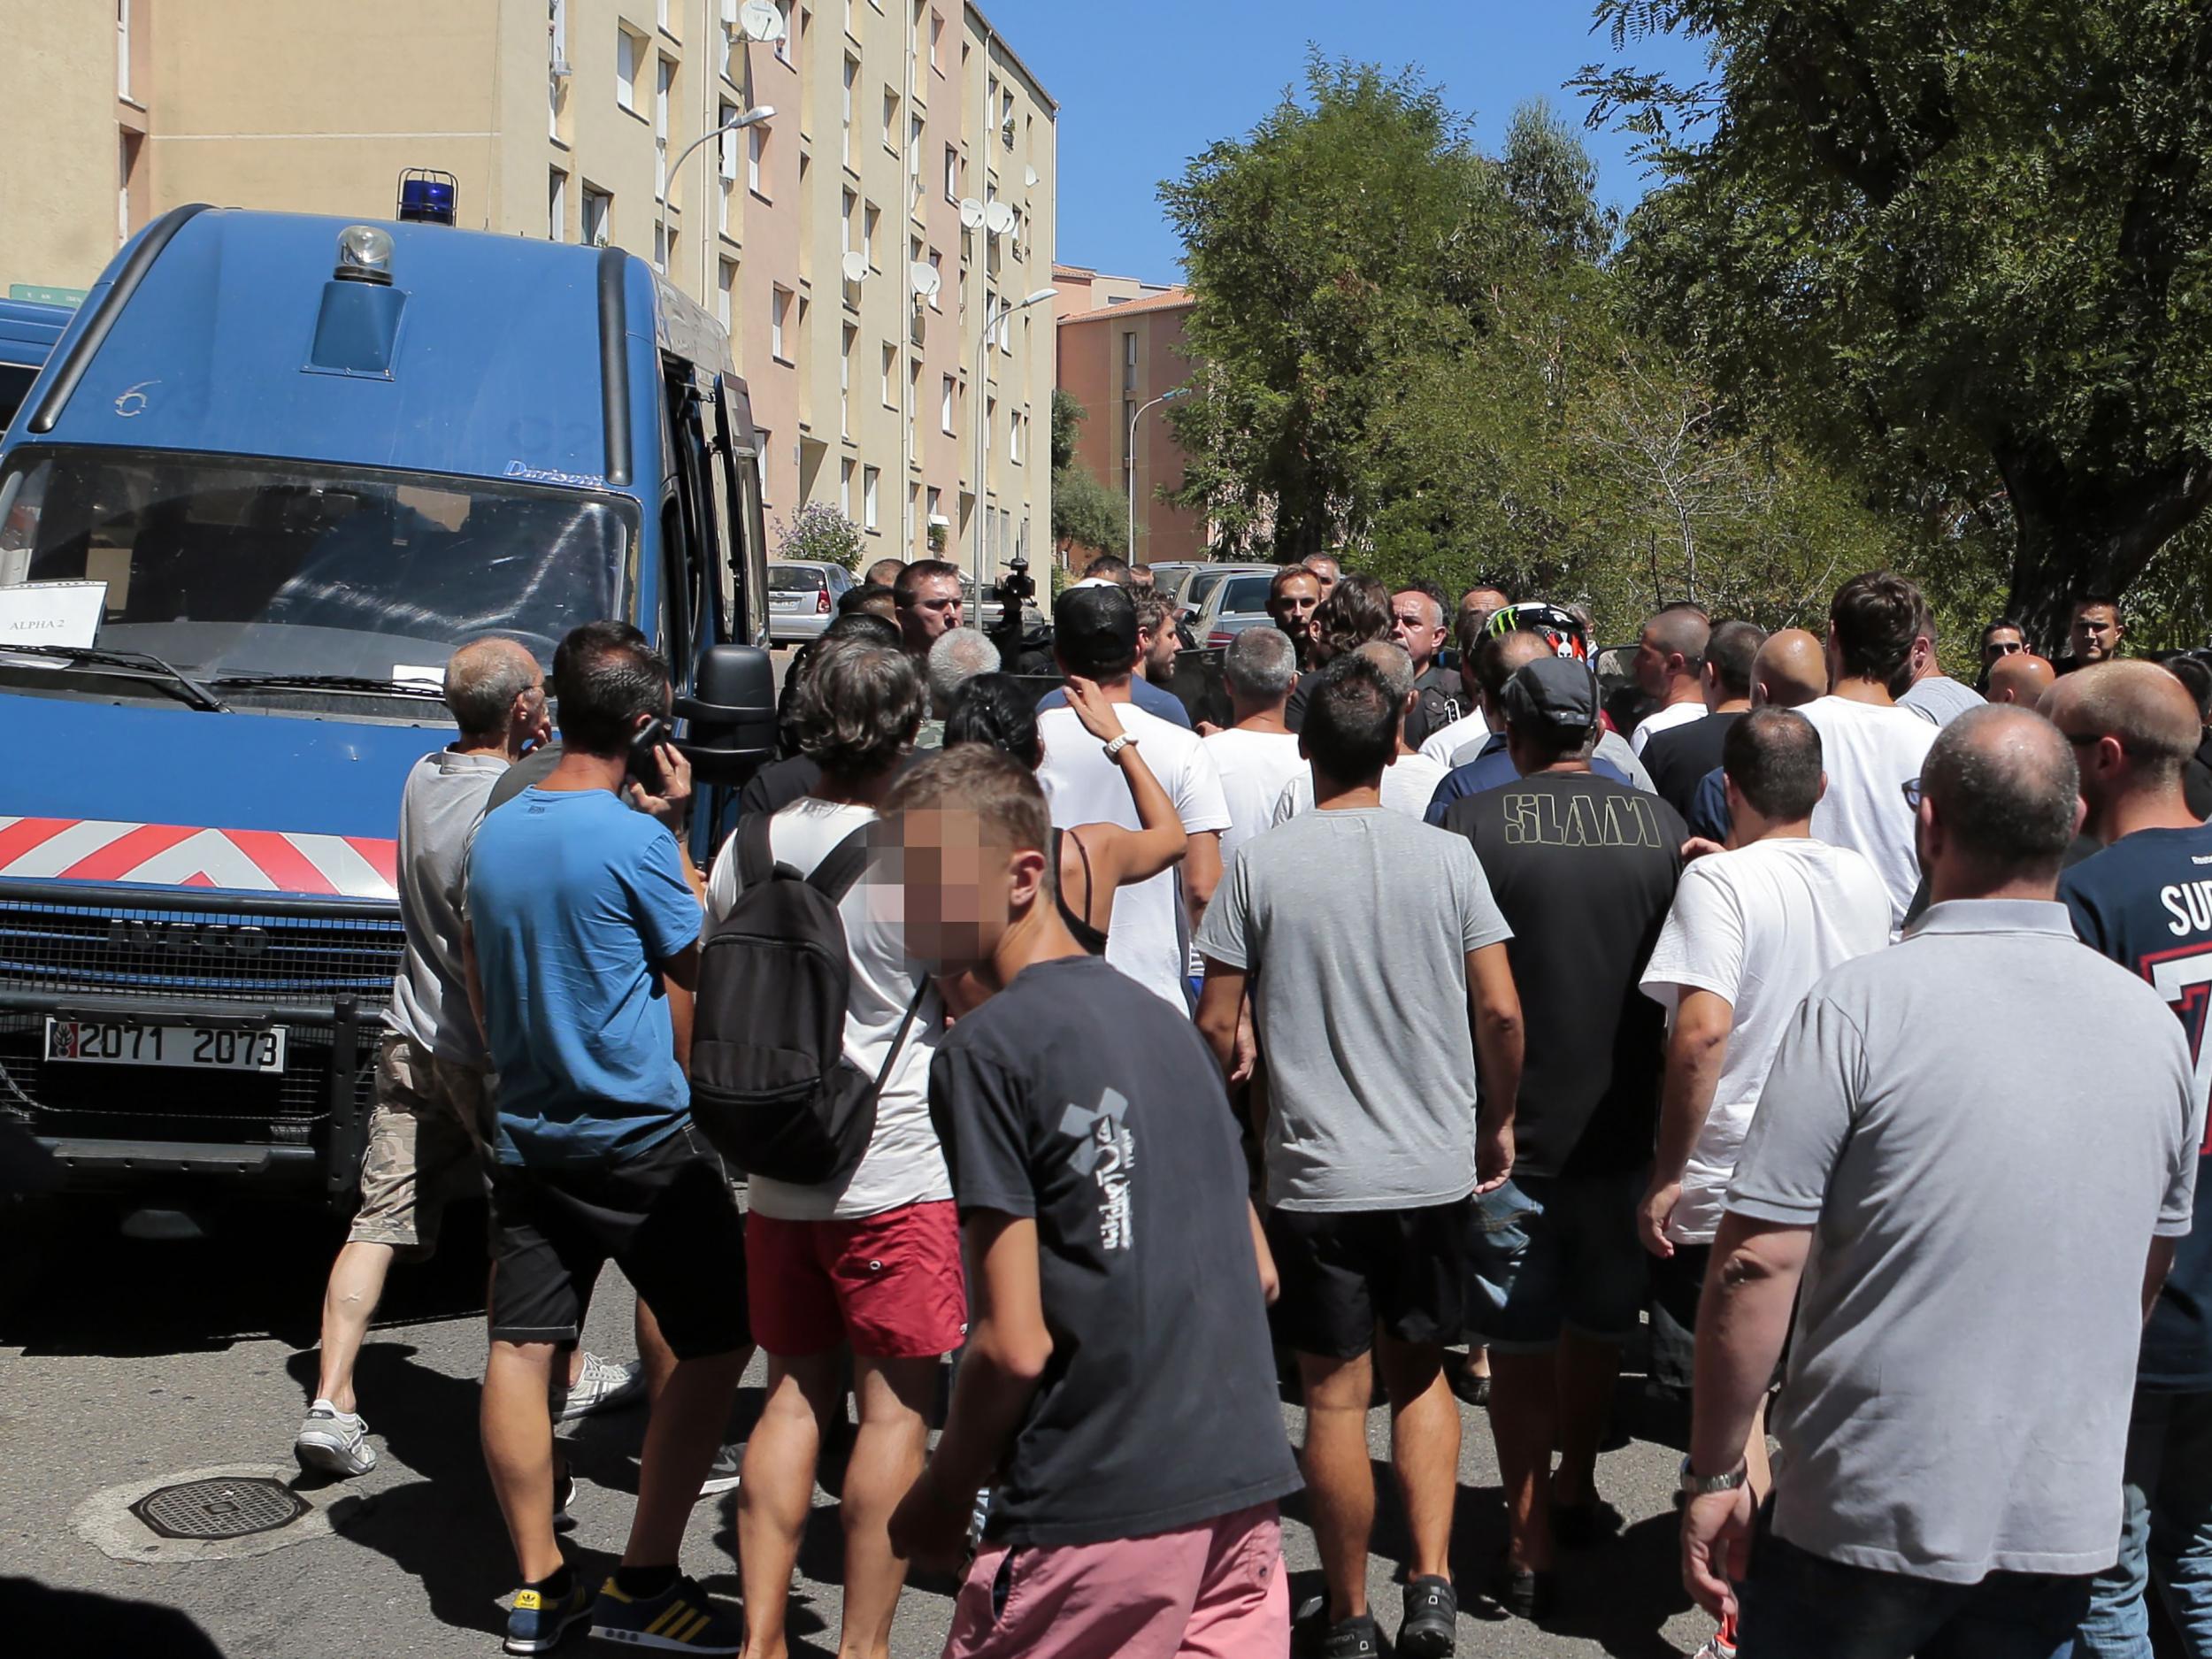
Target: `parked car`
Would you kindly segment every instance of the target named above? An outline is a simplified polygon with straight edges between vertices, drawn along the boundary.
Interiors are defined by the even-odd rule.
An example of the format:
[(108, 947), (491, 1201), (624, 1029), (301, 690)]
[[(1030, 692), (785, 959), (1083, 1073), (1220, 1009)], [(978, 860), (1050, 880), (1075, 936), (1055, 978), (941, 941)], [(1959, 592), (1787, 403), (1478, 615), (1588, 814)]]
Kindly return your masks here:
[(1179, 607), (1179, 613), (1187, 602), (1187, 590), (1199, 574), (1214, 567), (1204, 562), (1178, 562), (1164, 563), (1153, 565), (1155, 590)]
[(810, 561), (773, 561), (768, 566), (771, 645), (783, 645), (818, 639), (833, 618), (838, 599), (854, 585), (854, 577), (842, 567), (833, 563)]
[(1195, 615), (1187, 626), (1195, 643), (1207, 649), (1225, 647), (1244, 628), (1270, 623), (1265, 603), (1279, 566), (1271, 565), (1238, 565), (1215, 566), (1202, 573), (1205, 591), (1195, 601)]
[[(961, 577), (963, 595), (962, 625), (987, 632), (998, 626), (1003, 613), (1003, 603), (995, 597), (979, 600), (978, 585), (972, 576), (964, 572)], [(990, 591), (995, 595), (995, 583)]]

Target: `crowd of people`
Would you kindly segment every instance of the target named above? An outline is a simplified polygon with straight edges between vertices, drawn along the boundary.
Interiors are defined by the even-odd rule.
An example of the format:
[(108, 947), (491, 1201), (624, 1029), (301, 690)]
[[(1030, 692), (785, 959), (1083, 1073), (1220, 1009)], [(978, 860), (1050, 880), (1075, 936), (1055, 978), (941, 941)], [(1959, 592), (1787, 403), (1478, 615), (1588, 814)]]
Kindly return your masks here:
[[(1559, 1562), (1621, 1525), (1599, 1479), (1624, 1354), (1648, 1323), (1694, 1340), (1689, 1450), (1680, 1467), (1682, 1574), (1723, 1657), (2148, 1655), (2154, 1601), (2193, 1659), (2212, 1659), (2212, 1228), (2199, 1228), (2212, 1000), (2212, 674), (2195, 660), (2125, 660), (2117, 608), (2085, 596), (2059, 664), (1993, 623), (1972, 686), (1944, 674), (1932, 610), (1912, 581), (1878, 571), (1842, 584), (1817, 634), (1663, 605), (1643, 623), (1624, 688), (1606, 695), (1586, 612), (1540, 599), (1386, 584), (1329, 558), (1287, 566), (1222, 659), (1230, 722), (1216, 727), (1170, 695), (1179, 618), (1142, 568), (1105, 559), (1052, 605), (1058, 688), (1043, 700), (963, 618), (957, 568), (931, 560), (877, 571), (788, 676), (781, 757), (745, 786), (733, 824), (695, 825), (666, 664), (625, 624), (576, 628), (551, 664), (559, 743), (537, 663), (501, 641), (463, 646), (445, 672), (459, 740), (416, 766), (400, 805), (404, 963), (388, 1017), (358, 1217), (329, 1280), (320, 1378), (298, 1455), (338, 1476), (374, 1464), (350, 1373), (390, 1261), (432, 1248), (449, 1194), (488, 1186), (494, 1240), (482, 1440), (518, 1567), (506, 1649), (547, 1652), (576, 1624), (634, 1646), (781, 1659), (787, 1599), (825, 1448), (844, 1445), (842, 1655), (884, 1659), (909, 1565), (960, 1575), (947, 1655), (1376, 1655), (1386, 1639), (1367, 1590), (1379, 1497), (1365, 1425), (1380, 1394), (1407, 1547), (1393, 1651), (1453, 1654), (1463, 1601), (1540, 1622), (1563, 1610)], [(635, 1519), (619, 1566), (595, 1590), (564, 1555), (556, 1420), (649, 1399)], [(1464, 1425), (1486, 1404), (1509, 1540), (1492, 1575), (1463, 1586), (1451, 1545)], [(733, 1485), (742, 1611), (716, 1603), (678, 1560), (691, 1504)], [(581, 1348), (592, 1284), (611, 1260), (637, 1290), (637, 1363)], [(1277, 1506), (1302, 1487), (1325, 1594), (1294, 1632)], [(733, 1391), (758, 1348), (767, 1376), (758, 1421), (732, 1436)], [(1282, 1389), (1305, 1409), (1294, 1454)]]

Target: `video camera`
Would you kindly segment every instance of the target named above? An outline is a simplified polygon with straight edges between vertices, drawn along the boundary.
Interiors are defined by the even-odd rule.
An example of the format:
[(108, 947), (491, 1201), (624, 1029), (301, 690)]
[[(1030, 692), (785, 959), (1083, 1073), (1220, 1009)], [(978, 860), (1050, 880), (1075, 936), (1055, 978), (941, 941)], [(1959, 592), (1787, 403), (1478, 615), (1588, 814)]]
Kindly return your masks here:
[(1008, 563), (1005, 572), (995, 585), (994, 596), (1003, 605), (1018, 609), (1023, 603), (1033, 601), (1036, 591), (1034, 580), (1028, 574), (1028, 562), (1024, 555), (1018, 553)]

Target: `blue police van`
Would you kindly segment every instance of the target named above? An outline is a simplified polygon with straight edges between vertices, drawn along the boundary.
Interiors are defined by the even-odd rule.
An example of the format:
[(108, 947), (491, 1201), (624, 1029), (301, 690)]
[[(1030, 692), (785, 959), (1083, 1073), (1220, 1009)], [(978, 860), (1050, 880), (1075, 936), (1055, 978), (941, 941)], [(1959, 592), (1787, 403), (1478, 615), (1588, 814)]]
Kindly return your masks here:
[(452, 736), (437, 681), (457, 643), (493, 634), (520, 641), (545, 664), (572, 626), (615, 616), (643, 628), (676, 669), (680, 741), (696, 767), (702, 854), (733, 789), (773, 745), (757, 440), (722, 328), (632, 255), (411, 222), (374, 222), (182, 206), (145, 227), (78, 307), (0, 443), (0, 1131), (51, 1186), (144, 1192), (243, 1182), (349, 1203), (360, 1160), (380, 1020), (401, 949), (395, 872), (396, 803), (406, 771)]
[(0, 434), (4, 432), (73, 314), (73, 308), (60, 303), (0, 298)]

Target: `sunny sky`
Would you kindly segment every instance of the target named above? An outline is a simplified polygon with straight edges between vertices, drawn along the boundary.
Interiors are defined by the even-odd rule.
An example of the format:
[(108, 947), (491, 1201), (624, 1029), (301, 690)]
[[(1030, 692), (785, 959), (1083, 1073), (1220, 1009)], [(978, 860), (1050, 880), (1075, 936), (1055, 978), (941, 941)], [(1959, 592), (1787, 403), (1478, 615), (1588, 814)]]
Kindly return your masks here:
[[(1561, 87), (1585, 63), (1609, 58), (1609, 42), (1592, 32), (1586, 0), (1115, 0), (1093, 7), (1057, 0), (981, 0), (986, 12), (1059, 104), (1059, 259), (1156, 281), (1179, 277), (1179, 246), (1156, 199), (1156, 186), (1214, 139), (1246, 133), (1287, 88), (1302, 82), (1308, 45), (1397, 68), (1418, 64), (1456, 110), (1474, 116), (1476, 142), (1494, 150), (1517, 104), (1540, 96), (1578, 126), (1582, 102)], [(1586, 131), (1605, 200), (1625, 206), (1645, 188), (1619, 134)], [(1672, 40), (1631, 45), (1634, 62), (1691, 75), (1700, 64), (1696, 53)]]

